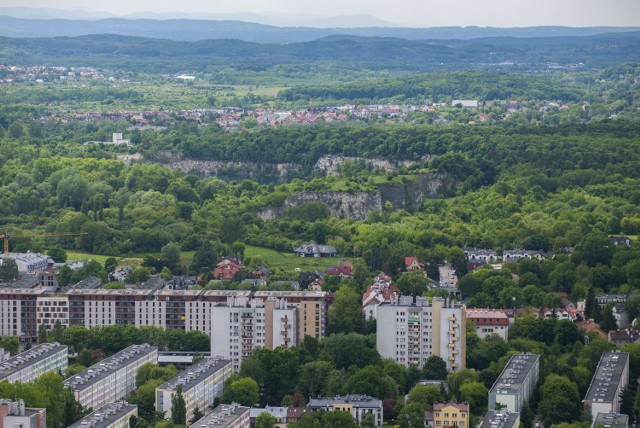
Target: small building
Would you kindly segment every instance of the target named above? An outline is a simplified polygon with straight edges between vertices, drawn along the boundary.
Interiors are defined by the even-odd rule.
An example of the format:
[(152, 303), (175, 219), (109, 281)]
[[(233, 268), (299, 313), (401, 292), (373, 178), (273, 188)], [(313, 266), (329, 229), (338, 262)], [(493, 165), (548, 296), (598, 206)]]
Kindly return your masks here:
[(620, 411), (621, 398), (624, 389), (629, 382), (629, 353), (614, 351), (603, 353), (584, 400), (585, 406), (590, 406), (592, 418), (595, 419), (598, 413), (616, 413)]
[(381, 428), (383, 421), (383, 413), (382, 400), (364, 395), (349, 395), (345, 396), (337, 396), (333, 398), (311, 398), (307, 406), (314, 411), (345, 411), (351, 414), (355, 420), (356, 425), (360, 425), (365, 417), (370, 414), (372, 414), (377, 428)]
[(616, 246), (630, 246), (631, 244), (631, 240), (629, 237), (623, 236), (613, 236), (611, 237), (612, 243)]
[(397, 287), (392, 284), (392, 279), (382, 271), (379, 275), (374, 278), (374, 282), (368, 287), (363, 296), (362, 301), (363, 311), (366, 319), (376, 319), (377, 307), (384, 302), (390, 302), (392, 298), (397, 298), (399, 291)]
[(353, 267), (351, 261), (340, 261), (338, 266), (329, 266), (325, 272), (328, 275), (332, 275), (339, 276), (344, 279), (345, 278), (353, 278), (352, 271)]
[(511, 412), (502, 410), (498, 411), (490, 410), (486, 414), (482, 422), (478, 428), (519, 428), (520, 424), (520, 413), (516, 412)]
[(229, 259), (224, 259), (220, 262), (219, 262), (214, 271), (214, 278), (221, 280), (233, 280), (236, 274), (241, 271), (243, 267), (238, 263)]
[(614, 344), (619, 347), (623, 346), (627, 344), (631, 344), (640, 342), (640, 333), (636, 330), (625, 329), (621, 330), (610, 330), (608, 333), (608, 341)]
[(465, 248), (464, 253), (469, 263), (478, 264), (488, 264), (500, 261), (500, 258), (494, 250), (475, 248)]
[(26, 383), (32, 381), (51, 371), (60, 372), (66, 371), (68, 364), (68, 347), (55, 342), (51, 343), (45, 343), (36, 346), (27, 351), (21, 353), (0, 363), (0, 382), (5, 380), (11, 383), (17, 382)]
[(171, 418), (172, 408), (172, 395), (176, 393), (178, 385), (182, 385), (182, 395), (185, 402), (187, 420), (191, 420), (196, 409), (204, 411), (214, 404), (215, 399), (222, 395), (225, 382), (233, 372), (231, 360), (227, 359), (209, 357), (204, 359), (187, 369), (183, 371), (173, 378), (156, 388), (156, 401), (155, 406), (157, 412), (163, 412), (166, 419)]
[(536, 259), (540, 261), (547, 259), (548, 255), (544, 252), (540, 250), (531, 250), (513, 249), (503, 250), (503, 262), (516, 262), (522, 259)]
[(412, 271), (417, 270), (424, 271), (425, 267), (423, 263), (420, 263), (419, 259), (414, 256), (404, 257), (405, 269), (407, 271)]
[(31, 408), (25, 407), (25, 402), (21, 399), (15, 402), (7, 399), (0, 399), (0, 428), (46, 428), (46, 408)]
[(117, 401), (106, 405), (102, 407), (70, 426), (67, 428), (129, 428), (129, 421), (132, 416), (138, 416), (138, 406), (124, 401)]
[(247, 407), (243, 407), (236, 403), (218, 405), (213, 411), (190, 426), (189, 428), (206, 428), (210, 427), (221, 428), (250, 428), (250, 409)]
[(580, 321), (575, 323), (576, 327), (584, 330), (586, 334), (592, 333), (603, 340), (607, 340), (607, 334), (601, 328), (598, 323), (591, 319)]
[(502, 409), (512, 412), (521, 412), (533, 393), (539, 378), (539, 374), (540, 356), (535, 354), (515, 354), (511, 358), (489, 392), (489, 397), (488, 410), (496, 410), (498, 402), (502, 405)]
[(624, 414), (614, 413), (598, 413), (594, 419), (591, 427), (594, 428), (604, 427), (605, 428), (628, 428), (629, 416)]
[(429, 428), (462, 427), (469, 427), (469, 407), (468, 403), (462, 403), (449, 402), (445, 403), (433, 403), (433, 411), (425, 413), (425, 426)]
[(508, 330), (510, 323), (508, 317), (504, 311), (478, 308), (466, 308), (466, 318), (472, 321), (475, 327), (476, 333), (480, 338), (484, 338), (490, 334), (498, 334), (502, 339), (507, 340), (508, 338)]
[(478, 108), (479, 103), (478, 100), (459, 100), (453, 99), (455, 100), (452, 100), (451, 106), (454, 107), (459, 105), (464, 108)]
[(288, 408), (279, 406), (270, 406), (268, 405), (264, 408), (250, 408), (250, 417), (251, 425), (255, 427), (255, 422), (258, 416), (263, 413), (268, 413), (275, 418), (276, 422), (275, 423), (274, 428), (286, 428), (287, 424)]
[(331, 246), (327, 245), (320, 245), (313, 243), (307, 243), (295, 248), (294, 253), (299, 257), (337, 257), (337, 252), (335, 248)]

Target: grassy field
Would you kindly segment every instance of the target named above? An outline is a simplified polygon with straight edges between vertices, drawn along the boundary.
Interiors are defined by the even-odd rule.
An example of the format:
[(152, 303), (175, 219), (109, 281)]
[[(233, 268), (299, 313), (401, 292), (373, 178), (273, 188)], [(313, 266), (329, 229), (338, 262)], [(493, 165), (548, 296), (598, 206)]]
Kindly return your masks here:
[[(348, 258), (304, 258), (298, 257), (293, 253), (289, 253), (279, 252), (271, 249), (247, 245), (245, 248), (245, 259), (251, 259), (256, 256), (260, 256), (272, 271), (280, 270), (283, 272), (294, 272), (296, 268), (305, 271), (317, 269), (324, 270), (329, 266), (336, 265), (342, 260), (348, 260)], [(104, 263), (109, 256), (93, 254), (76, 251), (67, 251), (69, 261), (94, 260), (104, 265)], [(116, 257), (119, 267), (128, 266), (136, 266), (141, 264), (145, 254), (135, 254), (127, 257)], [(183, 251), (181, 254), (181, 264), (190, 264), (195, 252), (193, 251)], [(151, 255), (158, 257), (160, 253)]]
[(272, 271), (278, 268), (285, 272), (292, 272), (297, 268), (305, 271), (317, 269), (324, 270), (329, 266), (338, 264), (342, 260), (349, 260), (345, 258), (304, 258), (298, 257), (293, 253), (285, 253), (265, 248), (247, 245), (245, 248), (245, 260), (260, 255)]

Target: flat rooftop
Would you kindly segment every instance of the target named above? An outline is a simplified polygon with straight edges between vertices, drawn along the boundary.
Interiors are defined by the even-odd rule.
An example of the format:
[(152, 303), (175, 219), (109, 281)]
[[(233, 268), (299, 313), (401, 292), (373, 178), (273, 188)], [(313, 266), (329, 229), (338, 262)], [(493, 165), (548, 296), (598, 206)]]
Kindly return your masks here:
[(134, 361), (157, 351), (157, 347), (146, 344), (141, 345), (133, 345), (109, 357), (81, 372), (63, 381), (65, 386), (75, 390), (84, 390)]
[(190, 428), (207, 428), (213, 426), (218, 426), (222, 428), (231, 425), (236, 420), (241, 417), (250, 410), (248, 407), (243, 407), (236, 403), (232, 403), (230, 404), (222, 404), (216, 407), (213, 411), (190, 426)]
[(352, 404), (367, 408), (379, 408), (383, 405), (381, 400), (367, 395), (348, 395), (344, 396), (338, 396), (331, 398), (311, 398), (307, 407), (317, 408), (330, 407), (336, 404)]
[(27, 351), (19, 354), (14, 357), (7, 360), (0, 364), (0, 380), (6, 379), (13, 374), (22, 370), (57, 353), (62, 352), (68, 353), (68, 347), (55, 342), (38, 345)]
[[(585, 401), (600, 402), (612, 402), (617, 399), (618, 387), (622, 380), (622, 376), (624, 369), (628, 364), (629, 354), (624, 352), (604, 352), (602, 356), (585, 397)], [(624, 379), (624, 384), (628, 383), (628, 379)]]
[(593, 423), (593, 427), (603, 426), (606, 428), (627, 428), (629, 419), (628, 415), (615, 413), (601, 413), (599, 412), (596, 417)]
[(112, 426), (113, 423), (131, 412), (137, 409), (137, 405), (127, 403), (126, 401), (119, 401), (105, 405), (67, 428), (106, 428)]
[(188, 368), (158, 387), (158, 389), (165, 390), (175, 390), (178, 384), (182, 385), (183, 393), (196, 386), (213, 374), (222, 369), (227, 365), (231, 365), (231, 361), (232, 360), (212, 357), (207, 357)]
[(495, 411), (489, 410), (478, 428), (518, 428), (519, 424), (519, 419), (520, 413), (516, 412), (509, 412), (504, 410), (500, 411)]
[(514, 354), (511, 358), (498, 378), (492, 387), (490, 392), (493, 393), (494, 391), (499, 394), (507, 394), (516, 393), (522, 386), (526, 378), (540, 358), (540, 356), (536, 354)]

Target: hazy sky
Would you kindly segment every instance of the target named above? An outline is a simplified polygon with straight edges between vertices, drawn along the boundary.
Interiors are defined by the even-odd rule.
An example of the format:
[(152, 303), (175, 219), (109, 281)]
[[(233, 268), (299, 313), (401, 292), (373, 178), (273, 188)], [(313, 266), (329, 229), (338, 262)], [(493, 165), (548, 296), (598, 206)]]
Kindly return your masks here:
[(225, 0), (29, 0), (0, 0), (0, 6), (19, 6), (70, 9), (89, 9), (121, 15), (144, 11), (161, 12), (181, 11), (187, 13), (207, 12), (212, 13), (224, 13), (243, 12), (304, 14), (324, 16), (362, 14), (369, 14), (386, 21), (402, 25), (427, 27), (452, 25), (467, 26), (471, 25), (508, 27), (542, 25), (589, 26), (640, 26), (640, 0)]

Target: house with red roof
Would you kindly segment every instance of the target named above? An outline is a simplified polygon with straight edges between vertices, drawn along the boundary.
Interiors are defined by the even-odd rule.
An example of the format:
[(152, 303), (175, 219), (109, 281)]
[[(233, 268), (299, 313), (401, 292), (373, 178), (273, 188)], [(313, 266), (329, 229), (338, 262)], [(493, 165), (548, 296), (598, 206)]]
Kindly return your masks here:
[(237, 272), (241, 271), (243, 269), (242, 265), (231, 260), (226, 258), (219, 262), (214, 271), (214, 278), (221, 280), (233, 280)]
[(410, 271), (419, 270), (424, 271), (425, 267), (423, 263), (420, 263), (419, 259), (417, 257), (413, 256), (408, 256), (410, 257), (405, 257), (405, 269), (406, 271)]

